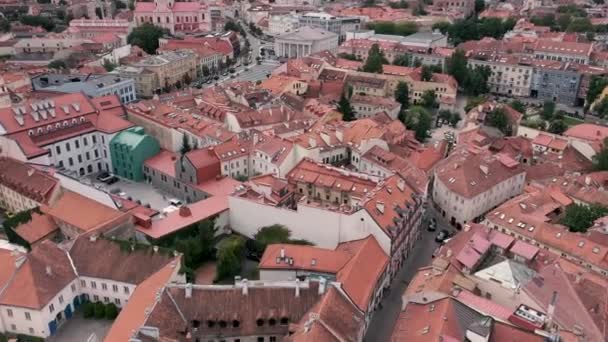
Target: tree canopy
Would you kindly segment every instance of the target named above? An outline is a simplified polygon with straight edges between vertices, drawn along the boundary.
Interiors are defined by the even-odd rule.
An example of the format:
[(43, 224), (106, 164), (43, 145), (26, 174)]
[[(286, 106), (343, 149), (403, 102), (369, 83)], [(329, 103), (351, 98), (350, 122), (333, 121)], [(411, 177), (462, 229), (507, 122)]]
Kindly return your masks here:
[(590, 79), (589, 86), (586, 97), (587, 104), (590, 104), (594, 102), (606, 86), (608, 86), (608, 78), (596, 75), (592, 75)]
[(149, 23), (145, 23), (137, 27), (129, 34), (127, 39), (128, 43), (134, 45), (138, 46), (143, 49), (146, 53), (151, 54), (155, 54), (157, 49), (159, 46), (159, 38), (166, 34), (166, 29), (164, 29)]
[(588, 206), (583, 204), (572, 204), (566, 208), (564, 215), (559, 222), (567, 227), (574, 232), (586, 232), (594, 223), (594, 221), (601, 217), (608, 215), (608, 208), (602, 206), (597, 204), (593, 204)]
[(418, 31), (418, 27), (416, 23), (408, 21), (402, 22), (378, 21), (380, 22), (373, 22), (367, 23), (367, 29), (374, 30), (376, 34), (384, 34), (405, 36), (410, 35)]
[(336, 110), (341, 113), (343, 114), (343, 120), (346, 121), (351, 121), (355, 119), (355, 112), (351, 105), (349, 100), (345, 95), (343, 92), (337, 106)]
[(429, 81), (432, 79), (434, 70), (433, 66), (423, 65), (421, 69), (421, 77), (422, 81)]
[(555, 111), (556, 106), (555, 102), (546, 100), (543, 104), (543, 107), (540, 114), (541, 118), (542, 118), (547, 121), (551, 120)]
[(55, 24), (54, 23), (50, 18), (41, 16), (24, 15), (20, 18), (20, 22), (25, 25), (35, 26), (39, 26), (43, 28), (47, 31), (51, 31), (55, 28)]
[(593, 158), (594, 169), (600, 171), (608, 171), (608, 138), (604, 140), (602, 149), (598, 154), (597, 152)]
[(426, 108), (428, 109), (432, 109), (438, 107), (438, 103), (436, 98), (436, 94), (435, 90), (433, 90), (429, 89), (424, 91), (421, 97), (421, 105)]
[(521, 101), (517, 100), (512, 100), (509, 104), (512, 108), (519, 112), (523, 114), (525, 114), (526, 110), (526, 108), (524, 104)]
[(402, 107), (400, 108), (403, 110), (407, 109), (409, 106), (410, 101), (409, 94), (409, 88), (407, 83), (402, 81), (400, 81), (397, 85), (395, 89), (394, 96), (396, 102), (400, 103)]
[(465, 79), (462, 85), (461, 85), (467, 95), (474, 96), (478, 96), (489, 92), (488, 80), (491, 74), (491, 69), (487, 66), (478, 66), (474, 67), (468, 66), (467, 69)]
[(406, 54), (399, 55), (393, 58), (393, 65), (404, 66), (408, 67), (411, 66), (412, 66), (412, 55), (408, 53), (404, 53)]
[(431, 128), (432, 123), (432, 119), (430, 114), (424, 107), (418, 106), (413, 106), (403, 113), (403, 122), (408, 129), (414, 130), (417, 141), (424, 142), (429, 136), (429, 131)]
[(234, 235), (221, 242), (218, 253), (216, 281), (224, 279), (230, 279), (237, 275), (241, 272), (241, 260), (244, 254), (245, 240), (240, 236)]
[(381, 51), (378, 44), (373, 44), (368, 53), (367, 59), (362, 68), (362, 71), (366, 72), (375, 73), (382, 73), (383, 69), (382, 64), (388, 64), (388, 62), (384, 55), (383, 51)]
[[(516, 23), (515, 19), (511, 18), (504, 20), (497, 18), (478, 18), (476, 15), (465, 19), (458, 20), (447, 27), (448, 36), (453, 44), (457, 45), (463, 42), (471, 40), (478, 40), (484, 37), (492, 37), (497, 39), (501, 39), (505, 33), (512, 29)], [(438, 28), (445, 30), (446, 26), (447, 25), (443, 24)]]
[(511, 128), (508, 116), (502, 108), (497, 108), (489, 113), (486, 123), (491, 126), (496, 128), (506, 135), (510, 135), (511, 131)]
[(464, 51), (460, 49), (456, 49), (452, 55), (447, 62), (447, 72), (454, 77), (459, 84), (463, 84), (468, 73), (467, 66), (467, 58)]

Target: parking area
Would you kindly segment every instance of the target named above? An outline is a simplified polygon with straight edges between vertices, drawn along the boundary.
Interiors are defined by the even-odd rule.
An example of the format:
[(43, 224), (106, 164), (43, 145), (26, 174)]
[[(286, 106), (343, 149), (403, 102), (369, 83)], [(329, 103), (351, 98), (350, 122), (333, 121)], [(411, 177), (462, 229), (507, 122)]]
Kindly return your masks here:
[(264, 62), (259, 65), (255, 64), (249, 67), (249, 70), (245, 70), (238, 74), (234, 80), (246, 81), (250, 81), (254, 82), (259, 80), (263, 80), (267, 78), (267, 75), (281, 65), (279, 63), (269, 62)]
[(102, 320), (86, 319), (83, 317), (81, 312), (77, 312), (72, 318), (59, 327), (58, 332), (53, 336), (45, 340), (52, 342), (99, 342), (103, 341), (113, 322), (109, 320)]
[(127, 199), (140, 203), (143, 205), (149, 204), (151, 208), (159, 211), (169, 206), (169, 200), (172, 196), (156, 188), (150, 184), (145, 183), (135, 182), (121, 178), (115, 183), (108, 185), (96, 180), (94, 176), (87, 179), (96, 187), (106, 192), (115, 194)]

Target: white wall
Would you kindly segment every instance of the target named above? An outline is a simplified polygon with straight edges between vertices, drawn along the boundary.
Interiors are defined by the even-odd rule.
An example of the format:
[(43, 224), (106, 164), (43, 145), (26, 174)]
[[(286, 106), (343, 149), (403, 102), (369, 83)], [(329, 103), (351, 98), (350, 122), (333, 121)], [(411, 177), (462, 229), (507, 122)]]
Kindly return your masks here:
[(364, 238), (372, 234), (376, 239), (387, 255), (391, 255), (391, 240), (375, 222), (366, 210), (360, 210), (351, 214), (328, 210), (299, 203), (297, 211), (263, 204), (230, 195), (229, 200), (230, 225), (233, 230), (252, 238), (259, 228), (275, 224), (282, 224), (289, 228), (294, 239), (306, 239), (319, 247), (333, 249), (340, 243)]
[[(124, 306), (137, 286), (136, 285), (122, 282), (98, 278), (88, 277), (81, 276), (79, 282), (83, 294), (87, 294), (89, 296), (89, 300), (93, 302), (99, 301), (103, 303), (113, 303), (120, 307)], [(125, 286), (129, 290), (125, 292)], [(114, 291), (114, 286), (116, 286), (116, 291)], [(93, 286), (94, 283), (95, 289)]]

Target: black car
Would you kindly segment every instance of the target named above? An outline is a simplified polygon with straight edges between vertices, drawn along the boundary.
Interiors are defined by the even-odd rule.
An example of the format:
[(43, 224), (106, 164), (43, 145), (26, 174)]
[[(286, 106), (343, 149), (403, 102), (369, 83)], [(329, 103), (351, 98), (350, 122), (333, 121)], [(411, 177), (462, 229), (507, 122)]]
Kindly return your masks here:
[(99, 173), (96, 178), (99, 182), (100, 181), (104, 182), (104, 178), (106, 180), (110, 178), (112, 176), (107, 171), (103, 171)]
[(439, 243), (442, 243), (451, 236), (450, 232), (446, 230), (441, 230), (437, 235), (435, 238), (435, 241)]
[(119, 180), (116, 176), (112, 176), (107, 180), (103, 182), (109, 185), (111, 185), (119, 181)]
[(437, 226), (436, 221), (435, 219), (430, 219), (432, 220), (429, 220), (427, 228), (428, 231), (436, 231)]

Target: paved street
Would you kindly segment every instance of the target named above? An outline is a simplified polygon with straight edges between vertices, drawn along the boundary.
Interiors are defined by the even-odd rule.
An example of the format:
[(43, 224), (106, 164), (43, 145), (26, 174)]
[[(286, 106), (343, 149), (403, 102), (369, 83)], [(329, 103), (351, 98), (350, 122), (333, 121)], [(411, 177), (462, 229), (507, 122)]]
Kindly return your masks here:
[(377, 310), (374, 315), (364, 340), (368, 342), (384, 342), (389, 341), (394, 325), (401, 309), (401, 297), (408, 284), (416, 273), (419, 268), (430, 264), (432, 254), (439, 244), (434, 241), (436, 233), (442, 229), (453, 230), (445, 220), (433, 209), (430, 203), (427, 212), (430, 216), (436, 218), (438, 226), (436, 232), (430, 232), (426, 231), (426, 225), (423, 226), (422, 239), (418, 241), (411, 257), (406, 262), (393, 281), (390, 291), (386, 294), (382, 301), (382, 309)]
[(270, 73), (280, 65), (278, 64), (269, 64), (263, 63), (260, 65), (255, 64), (249, 67), (249, 70), (245, 70), (238, 74), (236, 78), (229, 80), (251, 81), (253, 82), (266, 79), (268, 74)]

